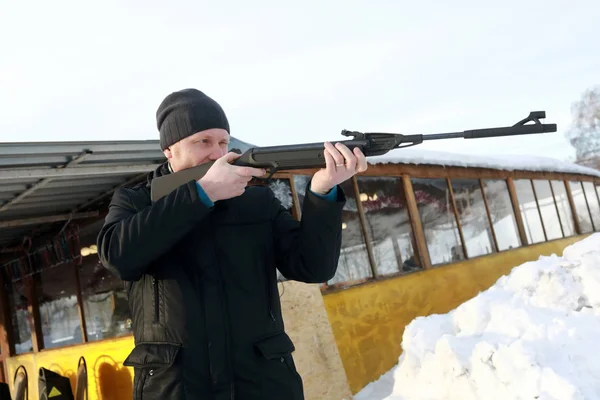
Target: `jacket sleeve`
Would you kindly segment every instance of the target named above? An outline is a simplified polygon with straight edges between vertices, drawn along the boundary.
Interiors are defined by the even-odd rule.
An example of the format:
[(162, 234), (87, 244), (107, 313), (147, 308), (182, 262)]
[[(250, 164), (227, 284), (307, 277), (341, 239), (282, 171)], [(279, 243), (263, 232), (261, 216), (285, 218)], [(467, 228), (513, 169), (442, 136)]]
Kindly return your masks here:
[(307, 283), (322, 283), (333, 278), (337, 270), (341, 247), (342, 233), (342, 210), (346, 200), (343, 190), (338, 185), (335, 189), (333, 198), (317, 195), (311, 191), (309, 185), (306, 190), (301, 220), (297, 222), (281, 204), (277, 198), (273, 196), (273, 219), (275, 242), (275, 257), (277, 267), (285, 278)]
[(193, 182), (188, 182), (151, 205), (138, 209), (133, 198), (139, 195), (128, 188), (118, 188), (113, 195), (104, 224), (100, 231), (97, 239), (98, 255), (103, 265), (123, 280), (134, 281), (140, 278), (151, 263), (164, 254), (198, 223), (204, 219), (211, 211), (211, 207), (201, 198), (202, 190)]

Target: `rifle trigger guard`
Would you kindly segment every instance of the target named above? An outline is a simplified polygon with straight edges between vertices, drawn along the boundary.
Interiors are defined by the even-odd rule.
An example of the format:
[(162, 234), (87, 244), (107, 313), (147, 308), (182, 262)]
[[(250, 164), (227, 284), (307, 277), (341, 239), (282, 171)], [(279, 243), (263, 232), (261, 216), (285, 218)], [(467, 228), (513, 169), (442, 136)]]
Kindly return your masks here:
[(275, 161), (273, 161), (269, 167), (262, 167), (267, 171), (268, 175), (267, 177), (255, 177), (253, 178), (257, 181), (261, 181), (267, 183), (271, 180), (273, 176), (278, 170), (279, 163)]
[(280, 164), (275, 161), (273, 161), (271, 167), (269, 167), (267, 171), (269, 174), (270, 175), (266, 178), (263, 178), (268, 181), (272, 178), (272, 177), (278, 170), (279, 165)]

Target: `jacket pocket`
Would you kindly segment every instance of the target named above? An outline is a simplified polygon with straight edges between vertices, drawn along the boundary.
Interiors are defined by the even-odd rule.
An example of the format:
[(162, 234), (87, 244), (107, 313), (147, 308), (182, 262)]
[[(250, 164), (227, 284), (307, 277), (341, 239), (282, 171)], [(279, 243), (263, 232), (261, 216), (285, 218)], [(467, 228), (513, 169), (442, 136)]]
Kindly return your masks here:
[[(279, 385), (286, 386), (291, 392), (287, 398), (292, 399), (303, 399), (303, 384), (302, 379), (297, 370), (292, 355), (295, 350), (295, 347), (292, 341), (285, 331), (281, 331), (258, 339), (254, 344), (255, 347), (265, 360), (267, 372), (269, 376), (269, 381), (278, 381)], [(272, 390), (280, 391), (282, 387), (273, 387), (271, 388), (264, 388), (265, 393), (273, 392)]]
[(255, 346), (266, 359), (279, 359), (287, 355), (291, 355), (292, 352), (295, 351), (295, 347), (292, 341), (285, 331), (281, 331), (261, 338), (255, 342)]
[(163, 342), (141, 342), (136, 345), (132, 351), (124, 361), (123, 365), (134, 368), (134, 377), (133, 400), (148, 400), (172, 398), (182, 399), (184, 394), (183, 385), (182, 367), (177, 361), (177, 356), (179, 353), (181, 345), (177, 343)]

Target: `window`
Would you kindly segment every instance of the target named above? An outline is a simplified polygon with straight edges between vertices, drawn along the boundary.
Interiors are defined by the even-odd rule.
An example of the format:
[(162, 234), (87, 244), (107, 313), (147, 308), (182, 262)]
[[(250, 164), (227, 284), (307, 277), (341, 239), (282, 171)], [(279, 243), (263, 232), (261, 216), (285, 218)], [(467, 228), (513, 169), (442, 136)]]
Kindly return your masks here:
[(532, 180), (540, 212), (542, 216), (543, 225), (546, 233), (547, 240), (552, 240), (564, 237), (563, 236), (561, 226), (561, 224), (549, 181), (545, 180)]
[[(347, 180), (340, 185), (346, 196), (346, 200), (342, 213), (342, 245), (337, 272), (333, 279), (327, 282), (328, 285), (332, 285), (342, 282), (346, 283), (351, 282), (358, 282), (372, 277), (372, 272), (358, 212), (356, 200), (353, 187), (352, 180)], [(312, 176), (298, 175), (294, 175), (294, 183), (296, 187), (298, 195), (300, 208), (302, 209), (306, 188)]]
[(100, 263), (97, 253), (96, 239), (102, 224), (102, 220), (81, 230), (80, 244), (82, 258), (78, 270), (88, 343), (102, 339), (118, 337), (130, 334), (132, 330), (131, 315), (124, 283)]
[(64, 263), (56, 266), (42, 266), (42, 270), (36, 277), (36, 293), (38, 300), (44, 348), (49, 349), (83, 342), (76, 290), (77, 291), (75, 271), (72, 263)]
[(288, 210), (288, 212), (292, 213), (293, 203), (293, 196), (291, 191), (291, 187), (288, 179), (272, 179), (269, 185), (270, 189), (274, 192), (276, 198), (281, 202), (282, 206)]
[(432, 265), (436, 265), (453, 262), (465, 259), (457, 226), (456, 219), (451, 202), (449, 190), (445, 179), (441, 178), (424, 178), (420, 179), (414, 178), (412, 180), (413, 189), (417, 204)]
[(96, 256), (86, 252), (83, 263), (79, 268), (87, 336), (89, 342), (107, 338), (123, 336), (131, 333), (131, 318), (126, 293), (122, 282), (99, 263)]
[(5, 285), (4, 289), (8, 300), (10, 313), (7, 317), (12, 320), (13, 339), (15, 347), (15, 354), (21, 354), (33, 351), (33, 346), (31, 328), (33, 325), (33, 317), (28, 306), (28, 295), (22, 275), (20, 263), (24, 260), (20, 259), (6, 265), (2, 270)]
[(72, 230), (68, 229), (46, 243), (29, 252), (26, 256), (11, 262), (3, 270), (13, 327), (15, 350), (17, 354), (33, 351), (34, 347), (33, 338), (34, 320), (38, 324), (35, 328), (40, 349), (50, 349), (83, 342), (82, 327), (78, 303), (78, 287), (76, 269), (74, 263), (78, 258), (76, 236)]
[(484, 180), (483, 183), (485, 196), (489, 207), (493, 227), (496, 237), (499, 251), (520, 247), (522, 245), (519, 234), (513, 207), (507, 185), (506, 180)]
[(495, 249), (493, 235), (490, 225), (482, 193), (480, 184), (478, 179), (451, 179), (451, 183), (458, 215), (465, 243), (467, 256), (470, 258), (492, 253)]
[[(289, 179), (272, 179), (269, 183), (269, 187), (273, 192), (276, 198), (280, 201), (282, 205), (292, 216), (296, 217), (293, 205), (293, 196)], [(276, 272), (277, 278), (280, 282), (287, 279), (278, 270)]]
[(576, 234), (573, 216), (564, 181), (554, 180), (551, 183), (554, 194), (555, 202), (563, 231), (566, 238)]
[(528, 179), (514, 180), (517, 197), (528, 241), (531, 244), (540, 243), (545, 241), (545, 235), (535, 197), (531, 181)]
[(375, 260), (375, 267), (378, 275), (386, 275), (422, 269), (419, 257), (415, 255), (414, 246), (415, 241), (404, 195), (402, 179), (397, 177), (373, 177), (357, 176), (359, 195), (366, 221), (366, 228), (370, 236)]
[(594, 183), (587, 181), (582, 183), (583, 185), (585, 195), (591, 214), (593, 226), (595, 231), (600, 231), (600, 205), (598, 201), (598, 197), (596, 192), (594, 188)]
[(577, 219), (579, 223), (580, 229), (582, 234), (589, 233), (593, 231), (592, 222), (581, 182), (577, 181), (570, 181), (568, 182), (571, 193), (575, 207), (575, 211)]

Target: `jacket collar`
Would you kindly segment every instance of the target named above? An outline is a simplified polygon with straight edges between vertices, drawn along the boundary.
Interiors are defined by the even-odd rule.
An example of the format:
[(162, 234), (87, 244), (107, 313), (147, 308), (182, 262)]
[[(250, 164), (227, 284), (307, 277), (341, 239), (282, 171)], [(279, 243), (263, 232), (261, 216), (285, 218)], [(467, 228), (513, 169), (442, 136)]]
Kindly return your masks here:
[(149, 187), (151, 186), (151, 181), (155, 178), (172, 173), (172, 171), (168, 161), (163, 162), (165, 163), (160, 164), (156, 167), (154, 171), (150, 171), (147, 175), (147, 181), (146, 186)]

